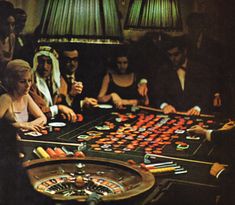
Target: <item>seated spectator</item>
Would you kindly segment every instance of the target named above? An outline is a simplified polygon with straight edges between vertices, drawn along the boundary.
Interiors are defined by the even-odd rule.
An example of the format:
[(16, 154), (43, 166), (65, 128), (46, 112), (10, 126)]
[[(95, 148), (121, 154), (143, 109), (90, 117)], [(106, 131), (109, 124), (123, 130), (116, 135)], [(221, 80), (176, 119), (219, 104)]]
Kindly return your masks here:
[(89, 106), (93, 106), (97, 105), (97, 100), (86, 96), (87, 92), (86, 91), (86, 87), (84, 90), (84, 86), (86, 86), (86, 82), (85, 84), (83, 79), (79, 72), (79, 51), (76, 49), (72, 48), (68, 48), (68, 49), (62, 51), (60, 57), (60, 67), (61, 73), (68, 87), (68, 103), (76, 112), (81, 111), (81, 110), (85, 105), (85, 107)]
[(73, 110), (68, 106), (68, 89), (67, 85), (64, 80), (61, 76), (59, 66), (58, 55), (56, 51), (52, 48), (48, 46), (40, 46), (36, 52), (34, 56), (33, 63), (33, 71), (35, 79), (34, 78), (35, 82), (31, 88), (30, 94), (48, 118), (52, 118), (56, 116), (59, 112), (63, 114), (70, 121), (75, 122), (77, 117)]
[(161, 68), (159, 70), (156, 75), (156, 79), (154, 87), (155, 89), (155, 99), (157, 103), (157, 107), (161, 108), (165, 114), (174, 113), (178, 111), (185, 112), (189, 115), (198, 115), (202, 112), (207, 112), (208, 108), (211, 83), (208, 78), (205, 66), (188, 58), (187, 51), (186, 43), (182, 37), (173, 37), (164, 45), (170, 60), (170, 63), (168, 63)]
[(135, 106), (139, 104), (148, 105), (149, 101), (147, 93), (147, 89), (142, 89), (144, 84), (146, 88), (147, 79), (142, 79), (141, 83), (143, 84), (141, 86), (139, 82), (137, 75), (131, 69), (129, 65), (128, 59), (128, 55), (125, 53), (120, 53), (115, 57), (115, 62), (114, 69), (109, 71), (104, 77), (100, 91), (98, 97), (98, 101), (104, 103), (109, 102), (113, 103), (116, 107), (120, 109), (127, 105)]
[[(7, 63), (11, 60), (12, 60), (14, 51), (15, 43), (15, 36), (14, 29), (15, 25), (14, 10), (13, 6), (10, 2), (6, 1), (0, 1), (0, 72), (3, 71)], [(1, 74), (0, 80), (2, 77), (3, 77)]]
[(23, 36), (23, 31), (25, 27), (25, 24), (27, 20), (27, 15), (25, 11), (23, 9), (19, 8), (15, 8), (14, 10), (15, 24), (15, 41), (14, 58), (17, 59), (23, 59), (25, 60), (29, 58), (28, 54), (29, 55), (31, 56), (29, 52), (30, 48), (29, 50), (27, 43), (28, 40), (24, 34)]
[[(0, 96), (0, 118), (10, 122), (13, 126), (19, 129), (24, 129), (36, 131), (40, 131), (43, 127), (47, 120), (44, 114), (33, 100), (29, 94), (29, 92), (32, 82), (31, 69), (29, 64), (25, 61), (19, 59), (11, 61), (7, 64), (5, 77), (3, 82), (6, 89), (8, 92)], [(29, 122), (29, 115), (32, 115), (35, 119)]]

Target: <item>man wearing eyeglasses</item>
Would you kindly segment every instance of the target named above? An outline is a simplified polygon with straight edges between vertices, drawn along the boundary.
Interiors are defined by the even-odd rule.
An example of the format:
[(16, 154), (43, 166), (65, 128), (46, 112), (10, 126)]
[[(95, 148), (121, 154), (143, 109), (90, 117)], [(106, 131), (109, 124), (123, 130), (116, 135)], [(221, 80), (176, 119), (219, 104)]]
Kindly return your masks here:
[(87, 93), (84, 86), (84, 79), (81, 75), (80, 76), (78, 71), (79, 67), (79, 52), (77, 49), (73, 48), (66, 48), (68, 49), (62, 51), (60, 57), (60, 65), (61, 73), (68, 87), (68, 93), (69, 95), (67, 101), (70, 105), (75, 111), (78, 111), (85, 106), (94, 106), (97, 104), (97, 100), (93, 98), (87, 97), (86, 96)]
[(206, 67), (198, 62), (194, 62), (189, 59), (187, 53), (186, 43), (182, 37), (172, 37), (165, 45), (165, 49), (169, 58), (170, 63), (166, 65), (159, 69), (156, 82), (155, 88), (155, 92), (157, 104), (163, 111), (165, 114), (174, 113), (178, 111), (187, 113), (187, 115), (199, 115), (201, 111), (206, 112), (208, 109), (210, 87), (210, 81), (206, 73)]

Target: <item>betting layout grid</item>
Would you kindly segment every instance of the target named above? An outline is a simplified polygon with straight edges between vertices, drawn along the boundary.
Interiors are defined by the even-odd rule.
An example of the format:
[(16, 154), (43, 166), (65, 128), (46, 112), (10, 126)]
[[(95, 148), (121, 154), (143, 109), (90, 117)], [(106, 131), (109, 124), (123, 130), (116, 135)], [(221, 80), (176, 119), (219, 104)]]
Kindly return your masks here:
[(187, 154), (190, 156), (195, 154), (203, 142), (205, 142), (205, 138), (198, 136), (190, 136), (186, 130), (196, 124), (208, 128), (218, 128), (222, 123), (215, 122), (214, 118), (209, 118), (193, 117), (181, 115), (165, 115), (154, 112), (141, 111), (139, 112), (127, 112), (129, 113), (112, 112), (109, 120), (103, 121), (86, 131), (82, 134), (77, 136), (77, 141), (82, 141), (86, 140), (91, 150), (96, 151), (113, 152), (118, 154), (127, 153), (135, 153), (163, 154), (180, 153)]
[[(221, 126), (222, 122), (218, 123), (212, 118), (191, 117), (183, 115), (164, 115), (160, 113), (140, 109), (140, 111), (130, 112), (112, 112), (90, 121), (79, 126), (78, 125), (73, 125), (74, 129), (70, 129), (70, 126), (60, 129), (59, 132), (52, 132), (53, 137), (55, 135), (58, 140), (82, 143), (86, 145), (85, 147), (92, 151), (100, 151), (121, 154), (125, 153), (130, 154), (137, 154), (141, 153), (146, 154), (164, 154), (178, 156), (192, 156), (196, 154), (202, 143), (206, 141), (205, 138), (197, 136), (191, 136), (185, 131), (190, 127), (197, 124), (206, 128), (213, 128)], [(44, 139), (45, 136), (51, 136), (49, 135), (44, 135), (36, 140)], [(75, 150), (66, 150), (64, 154)], [(46, 146), (46, 150), (52, 148)]]

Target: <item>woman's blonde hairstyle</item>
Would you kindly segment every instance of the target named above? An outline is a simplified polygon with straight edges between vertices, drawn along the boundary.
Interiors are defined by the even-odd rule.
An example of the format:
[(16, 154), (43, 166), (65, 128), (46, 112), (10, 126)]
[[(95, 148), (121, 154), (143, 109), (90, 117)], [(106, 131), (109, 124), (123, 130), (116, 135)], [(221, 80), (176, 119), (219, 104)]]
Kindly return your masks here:
[(16, 59), (9, 62), (6, 67), (5, 72), (3, 83), (8, 92), (12, 93), (13, 92), (17, 89), (17, 82), (25, 73), (30, 72), (31, 74), (31, 68), (28, 62), (25, 61), (20, 59)]

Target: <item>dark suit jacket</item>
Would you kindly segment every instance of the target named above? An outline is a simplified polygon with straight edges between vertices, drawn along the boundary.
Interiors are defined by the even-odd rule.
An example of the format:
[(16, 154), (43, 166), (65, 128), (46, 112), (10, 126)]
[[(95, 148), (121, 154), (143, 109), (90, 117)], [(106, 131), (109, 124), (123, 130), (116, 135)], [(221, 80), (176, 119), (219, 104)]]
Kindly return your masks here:
[[(87, 83), (82, 76), (81, 74), (80, 76), (78, 72), (76, 72), (75, 75), (75, 81), (81, 81), (83, 84), (83, 89), (82, 93), (75, 96), (73, 100), (73, 102), (71, 106), (73, 110), (77, 113), (81, 111), (81, 107), (80, 104), (81, 100), (82, 100), (86, 97), (87, 91)], [(71, 84), (70, 80), (68, 79), (67, 79), (66, 75), (63, 75), (63, 78), (65, 82), (67, 85), (68, 89), (68, 93), (69, 93), (72, 85)]]
[(219, 92), (223, 94), (225, 88), (224, 87), (224, 83), (225, 78), (224, 73), (225, 73), (223, 69), (225, 68), (226, 63), (225, 54), (225, 50), (221, 44), (204, 33), (202, 39), (201, 44), (199, 48), (197, 48), (196, 42), (191, 39), (189, 35), (185, 37), (188, 39), (189, 46), (188, 48), (188, 52), (191, 58), (192, 58), (196, 61), (201, 62), (206, 65), (207, 65), (208, 71), (206, 72), (209, 72), (214, 82), (213, 84), (213, 88), (212, 97), (215, 92)]
[(211, 86), (211, 82), (207, 74), (205, 66), (195, 62), (188, 60), (188, 64), (186, 69), (185, 82), (184, 90), (182, 90), (178, 76), (172, 65), (166, 65), (159, 69), (158, 74), (157, 72), (156, 80), (154, 88), (156, 106), (158, 107), (164, 102), (165, 102), (175, 107), (177, 111), (186, 111), (195, 106), (199, 106), (202, 112), (207, 112), (208, 108), (209, 98), (209, 93)]
[(222, 146), (224, 147), (227, 153), (226, 153), (229, 159), (225, 160), (228, 162), (229, 167), (219, 175), (218, 181), (220, 185), (221, 189), (221, 198), (219, 202), (219, 205), (224, 205), (231, 204), (235, 203), (235, 127), (229, 130), (223, 130), (213, 131), (211, 135), (211, 142), (221, 147)]

